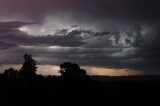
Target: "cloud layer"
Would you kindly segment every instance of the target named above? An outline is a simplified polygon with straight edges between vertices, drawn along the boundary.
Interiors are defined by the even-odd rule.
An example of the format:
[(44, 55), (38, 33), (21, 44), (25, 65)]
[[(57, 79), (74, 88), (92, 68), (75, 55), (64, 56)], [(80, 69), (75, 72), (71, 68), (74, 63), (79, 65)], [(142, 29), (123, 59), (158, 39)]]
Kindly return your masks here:
[(135, 25), (130, 27), (126, 29), (120, 29), (116, 32), (108, 32), (110, 31), (102, 32), (96, 32), (90, 29), (91, 30), (81, 28), (77, 25), (74, 25), (67, 29), (59, 29), (55, 31), (52, 35), (30, 35), (25, 32), (21, 32), (23, 31), (18, 29), (32, 23), (18, 22), (2, 22), (0, 25), (1, 30), (0, 35), (0, 41), (1, 45), (0, 45), (2, 60), (1, 58), (1, 63), (5, 64), (12, 63), (21, 63), (22, 59), (21, 57), (24, 52), (31, 52), (36, 60), (41, 64), (59, 64), (63, 62), (68, 61), (76, 62), (82, 65), (102, 67), (124, 69), (130, 69), (149, 70), (153, 70), (153, 72), (157, 72), (160, 68), (158, 63), (160, 62), (159, 55), (159, 26), (157, 25), (148, 26), (140, 25)]
[(146, 70), (150, 70), (151, 73), (156, 73), (159, 71), (160, 67), (158, 63), (160, 62), (160, 39), (159, 35), (160, 25), (159, 2), (156, 0), (96, 0), (34, 0), (14, 0), (14, 2), (9, 0), (0, 0), (0, 47), (0, 63), (2, 64), (15, 63), (19, 64), (23, 61), (21, 57), (25, 52), (31, 52), (36, 60), (41, 64), (59, 64), (63, 62), (68, 61), (76, 62), (82, 65), (101, 67), (124, 69), (135, 69), (147, 72)]
[(0, 0), (1, 14), (5, 15), (9, 15), (13, 14), (22, 16), (23, 15), (26, 17), (35, 19), (36, 20), (42, 20), (42, 17), (45, 17), (46, 14), (54, 14), (60, 12), (70, 12), (77, 18), (79, 17), (81, 20), (81, 17), (85, 18), (87, 17), (91, 19), (91, 18), (95, 20), (101, 19), (112, 18), (124, 19), (126, 20), (131, 19), (145, 21), (153, 21), (159, 20), (160, 15), (159, 12), (160, 7), (159, 6), (160, 2), (156, 0), (107, 0), (58, 0), (13, 0), (15, 1), (7, 0)]

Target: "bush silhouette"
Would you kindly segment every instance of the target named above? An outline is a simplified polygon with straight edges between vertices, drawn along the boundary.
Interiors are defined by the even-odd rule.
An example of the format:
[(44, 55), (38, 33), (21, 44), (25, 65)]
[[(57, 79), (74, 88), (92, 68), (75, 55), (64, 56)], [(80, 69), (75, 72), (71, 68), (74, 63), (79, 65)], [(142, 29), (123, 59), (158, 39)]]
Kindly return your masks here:
[(25, 78), (31, 78), (35, 76), (36, 74), (37, 69), (36, 65), (36, 61), (32, 58), (31, 54), (27, 54), (27, 53), (22, 57), (24, 57), (24, 61), (25, 60), (21, 69), (20, 70), (20, 75)]
[(5, 70), (3, 74), (5, 78), (13, 80), (17, 80), (19, 76), (19, 75), (18, 71), (13, 69), (14, 68), (10, 68), (6, 70)]

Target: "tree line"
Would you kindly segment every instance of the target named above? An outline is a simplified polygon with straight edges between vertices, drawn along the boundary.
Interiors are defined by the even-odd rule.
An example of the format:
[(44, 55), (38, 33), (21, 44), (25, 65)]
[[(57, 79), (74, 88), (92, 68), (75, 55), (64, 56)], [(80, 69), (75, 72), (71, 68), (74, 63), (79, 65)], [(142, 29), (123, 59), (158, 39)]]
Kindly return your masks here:
[[(24, 62), (22, 66), (19, 70), (17, 70), (13, 68), (6, 69), (3, 74), (4, 77), (8, 79), (16, 80), (20, 80), (25, 81), (36, 79), (41, 77), (45, 77), (41, 75), (37, 75), (36, 72), (37, 72), (37, 68), (38, 68), (35, 60), (33, 59), (31, 54), (27, 53), (25, 53), (24, 57), (23, 55), (24, 61)], [(66, 63), (60, 64), (60, 68), (59, 73), (62, 75), (59, 77), (58, 78), (66, 80), (84, 80), (88, 79), (88, 74), (87, 76), (86, 70), (80, 68), (80, 66), (78, 64), (69, 62), (64, 62)]]

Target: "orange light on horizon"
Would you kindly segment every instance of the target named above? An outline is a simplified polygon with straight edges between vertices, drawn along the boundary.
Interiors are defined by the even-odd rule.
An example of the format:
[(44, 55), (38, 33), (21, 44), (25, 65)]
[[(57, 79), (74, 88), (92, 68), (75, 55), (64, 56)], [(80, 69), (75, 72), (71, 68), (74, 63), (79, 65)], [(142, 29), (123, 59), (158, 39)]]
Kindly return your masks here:
[[(102, 76), (123, 76), (136, 75), (140, 75), (144, 74), (140, 71), (129, 69), (111, 69), (107, 68), (97, 67), (82, 66), (81, 68), (86, 70), (88, 75), (95, 76), (93, 75)], [(37, 74), (46, 75), (54, 75), (58, 76), (61, 74), (58, 71), (60, 70), (59, 66), (53, 65), (38, 65)], [(11, 65), (2, 65), (0, 68), (0, 73), (3, 73), (5, 69), (10, 69), (8, 68), (12, 67), (19, 70), (20, 69), (22, 65), (17, 65), (13, 64)]]
[(122, 76), (137, 75), (141, 75), (142, 73), (138, 71), (130, 69), (111, 69), (107, 68), (95, 67), (84, 67), (87, 71), (88, 74), (91, 75), (106, 76)]

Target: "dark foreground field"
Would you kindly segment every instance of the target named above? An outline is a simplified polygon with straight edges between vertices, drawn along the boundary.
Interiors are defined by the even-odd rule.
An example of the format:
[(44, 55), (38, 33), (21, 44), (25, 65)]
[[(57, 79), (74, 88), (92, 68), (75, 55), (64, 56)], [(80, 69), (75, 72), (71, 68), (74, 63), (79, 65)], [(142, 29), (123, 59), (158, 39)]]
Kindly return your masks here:
[(160, 100), (160, 76), (146, 76), (118, 77), (101, 77), (95, 76), (90, 78), (86, 80), (76, 80), (78, 81), (65, 80), (61, 78), (52, 77), (45, 78), (41, 77), (26, 81), (23, 81), (3, 78), (1, 75), (0, 80), (0, 106), (72, 106), (86, 106), (84, 105), (90, 106), (94, 105), (99, 106), (108, 106), (112, 104), (126, 105), (130, 106), (135, 104), (138, 105), (143, 104), (141, 105), (147, 104), (151, 106), (156, 103)]

